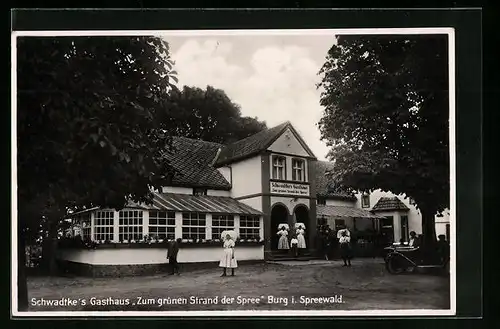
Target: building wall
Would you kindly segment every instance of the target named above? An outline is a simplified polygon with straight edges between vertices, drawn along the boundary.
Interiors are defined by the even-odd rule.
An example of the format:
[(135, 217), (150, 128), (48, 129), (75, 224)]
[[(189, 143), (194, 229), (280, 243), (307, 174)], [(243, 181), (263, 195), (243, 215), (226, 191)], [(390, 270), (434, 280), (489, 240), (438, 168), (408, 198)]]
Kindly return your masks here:
[(207, 191), (207, 195), (210, 196), (221, 196), (230, 197), (231, 195), (231, 191), (222, 190), (218, 190), (208, 189)]
[(261, 174), (262, 176), (261, 163), (261, 156), (257, 156), (235, 163), (231, 164), (232, 178), (232, 183), (231, 196), (235, 198), (255, 194), (262, 193)]
[[(410, 204), (410, 200), (404, 195), (396, 195), (390, 192), (386, 192), (379, 190), (374, 190), (370, 195), (370, 207), (365, 209), (369, 210), (373, 207), (380, 197), (392, 197), (396, 196), (411, 210), (405, 214), (408, 216), (409, 231), (414, 231), (418, 234), (422, 233), (421, 213), (414, 204)], [(436, 215), (435, 218), (436, 225), (435, 226), (437, 235), (442, 234), (446, 234), (446, 225), (450, 223), (450, 212), (447, 208), (441, 216)], [(356, 196), (358, 200), (356, 202), (356, 207), (361, 208), (361, 193), (357, 193)], [(400, 231), (399, 227), (397, 228), (398, 233), (395, 232), (395, 241), (399, 241), (399, 237)], [(397, 221), (400, 226), (400, 219)]]
[(178, 187), (168, 186), (164, 186), (166, 187), (162, 187), (162, 192), (165, 193), (185, 194), (193, 195), (193, 188), (183, 187)]
[(270, 151), (287, 154), (292, 154), (297, 156), (301, 156), (305, 157), (310, 156), (306, 150), (302, 146), (299, 141), (290, 129), (287, 129), (268, 149)]
[[(97, 265), (133, 265), (156, 264), (166, 263), (166, 249), (162, 248), (126, 248), (122, 249), (100, 249), (92, 250), (70, 249), (63, 249), (58, 251), (58, 259), (79, 263)], [(193, 248), (195, 247), (183, 248), (181, 244), (181, 248), (178, 255), (178, 262), (183, 263), (210, 262), (218, 262), (222, 256), (222, 248), (208, 247)], [(235, 253), (237, 260), (260, 260), (264, 259), (264, 251), (263, 246), (236, 246)]]
[(261, 195), (253, 197), (239, 200), (239, 202), (243, 203), (257, 210), (262, 211), (263, 209), (263, 199)]
[(225, 166), (218, 168), (218, 170), (231, 185), (232, 183), (232, 175), (231, 168), (228, 166)]
[[(370, 207), (366, 208), (362, 208), (361, 201), (362, 203), (362, 193), (357, 193), (356, 195), (357, 199), (355, 203), (355, 207), (362, 209), (371, 210), (373, 207), (381, 197), (392, 197), (397, 196), (410, 210), (394, 217), (395, 232), (394, 237), (395, 237), (395, 241), (399, 241), (400, 237), (400, 215), (408, 215), (408, 221), (409, 231), (414, 231), (418, 234), (422, 234), (421, 217), (420, 212), (415, 206), (410, 204), (410, 200), (403, 195), (396, 195), (390, 192), (385, 192), (380, 190), (376, 190), (370, 193)], [(379, 215), (386, 216), (381, 213), (376, 212)]]
[(303, 160), (305, 164), (304, 173), (304, 179), (306, 179), (302, 182), (295, 182), (298, 183), (310, 182), (309, 176), (308, 169), (309, 164), (308, 163), (307, 158), (302, 157), (297, 155), (288, 155), (273, 153), (272, 152), (269, 156), (270, 158), (269, 162), (269, 166), (270, 178), (273, 179), (272, 175), (273, 171), (273, 156), (277, 156), (284, 157), (286, 160), (286, 180), (292, 182), (293, 175), (292, 172), (292, 163), (293, 159), (299, 159)]
[[(164, 186), (166, 187), (162, 187), (162, 192), (165, 193), (184, 194), (193, 195), (194, 188), (190, 187), (184, 187)], [(207, 189), (207, 195), (212, 196), (231, 196), (231, 191), (223, 190), (221, 190)]]
[(340, 206), (353, 207), (356, 205), (356, 201), (342, 200), (330, 199), (326, 199), (325, 202), (326, 205), (331, 206)]
[(291, 197), (277, 196), (271, 196), (271, 209), (276, 203), (280, 203), (285, 205), (287, 208), (289, 215), (293, 215), (294, 210), (296, 206), (301, 205), (305, 205), (309, 210), (310, 208), (310, 199), (308, 198), (297, 198), (290, 196)]
[[(99, 211), (113, 212), (113, 225), (106, 226), (113, 229), (113, 236), (110, 242), (119, 242), (119, 232), (120, 228), (119, 223), (119, 212), (111, 209), (100, 209)], [(186, 239), (183, 236), (183, 216), (182, 212), (175, 212), (175, 225), (169, 226), (175, 235), (175, 239), (179, 238)], [(205, 240), (220, 239), (220, 237), (212, 235), (212, 213), (204, 213), (206, 225), (204, 226), (205, 237), (199, 239)], [(150, 227), (149, 219), (150, 211), (137, 209), (126, 209), (124, 211), (130, 210), (142, 212), (142, 234), (143, 236), (152, 234), (149, 231)], [(96, 210), (90, 214), (91, 224), (90, 236), (92, 240), (96, 240), (95, 238), (96, 222), (95, 217)], [(226, 229), (232, 229), (239, 234), (240, 230), (240, 215), (233, 215), (234, 223), (234, 227), (229, 227)], [(263, 216), (259, 216), (259, 220), (258, 235), (262, 238), (264, 235), (264, 231)]]

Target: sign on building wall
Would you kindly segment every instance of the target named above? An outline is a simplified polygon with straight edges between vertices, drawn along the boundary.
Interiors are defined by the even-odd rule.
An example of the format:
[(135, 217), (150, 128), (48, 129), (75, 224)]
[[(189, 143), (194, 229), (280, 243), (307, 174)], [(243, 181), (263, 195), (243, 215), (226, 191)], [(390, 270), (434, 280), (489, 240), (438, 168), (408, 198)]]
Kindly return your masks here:
[(295, 195), (302, 196), (309, 196), (310, 192), (309, 191), (309, 185), (301, 184), (290, 183), (278, 182), (270, 182), (270, 193), (283, 194)]

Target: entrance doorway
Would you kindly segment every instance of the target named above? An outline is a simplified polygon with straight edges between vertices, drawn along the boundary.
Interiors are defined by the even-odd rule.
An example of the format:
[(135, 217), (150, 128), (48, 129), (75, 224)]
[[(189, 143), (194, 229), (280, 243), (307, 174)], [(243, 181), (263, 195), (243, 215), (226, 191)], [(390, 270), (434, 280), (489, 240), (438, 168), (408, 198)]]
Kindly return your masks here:
[(285, 205), (277, 204), (272, 207), (271, 214), (271, 250), (277, 250), (278, 246), (279, 236), (277, 235), (278, 231), (278, 225), (284, 223), (288, 223), (288, 211)]
[(380, 224), (381, 224), (380, 231), (382, 238), (383, 243), (386, 244), (392, 244), (394, 241), (394, 226), (393, 221), (394, 223), (394, 217), (392, 216), (387, 216), (383, 219), (381, 219)]
[(308, 230), (312, 230), (309, 219), (309, 211), (307, 207), (303, 205), (298, 205), (295, 209), (294, 213), (296, 222), (305, 224), (306, 227), (305, 232), (305, 236), (306, 247), (309, 248)]
[(408, 242), (409, 240), (409, 229), (408, 220), (408, 216), (404, 215), (405, 216), (401, 216), (401, 238), (404, 242)]

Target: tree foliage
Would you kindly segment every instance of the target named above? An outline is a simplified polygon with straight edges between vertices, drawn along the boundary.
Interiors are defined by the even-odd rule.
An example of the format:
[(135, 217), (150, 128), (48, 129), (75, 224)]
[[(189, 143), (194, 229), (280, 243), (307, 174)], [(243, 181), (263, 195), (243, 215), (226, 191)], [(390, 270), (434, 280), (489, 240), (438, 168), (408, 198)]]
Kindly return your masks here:
[(54, 205), (67, 206), (92, 206), (101, 205), (117, 207), (123, 206), (127, 197), (143, 201), (148, 199), (149, 186), (159, 186), (168, 178), (169, 168), (162, 158), (168, 144), (168, 136), (160, 130), (156, 119), (160, 101), (171, 87), (171, 80), (175, 78), (166, 43), (160, 39), (149, 37), (24, 37), (18, 39), (17, 47), (18, 81), (17, 117), (18, 129), (18, 180), (20, 205), (28, 204), (41, 196)]
[(330, 50), (320, 73), (322, 80), (318, 87), (323, 89), (321, 99), (324, 112), (319, 124), (322, 137), (331, 148), (328, 156), (335, 161), (334, 181), (357, 190), (366, 190), (380, 189), (398, 194), (405, 194), (415, 200), (423, 216), (423, 238), (435, 239), (434, 215), (449, 207), (449, 120), (447, 37), (440, 35), (427, 36), (340, 36)]
[(19, 299), (20, 309), (25, 309), (27, 304), (26, 283), (24, 275), (24, 238), (40, 229), (42, 215), (53, 238), (59, 222), (68, 210), (96, 206), (122, 208), (129, 199), (146, 202), (151, 200), (150, 187), (158, 188), (166, 183), (172, 175), (172, 168), (164, 159), (164, 153), (169, 151), (170, 143), (169, 132), (158, 124), (158, 110), (176, 78), (169, 55), (168, 45), (160, 39), (152, 37), (19, 37), (17, 43), (17, 161), (19, 253)]
[(227, 144), (247, 137), (256, 133), (266, 128), (265, 122), (261, 122), (256, 118), (242, 116), (240, 107), (229, 98), (224, 91), (209, 86), (204, 90), (200, 88), (185, 86), (182, 90), (174, 89), (165, 101), (162, 123), (170, 127), (175, 127), (174, 135), (214, 142), (223, 144)]

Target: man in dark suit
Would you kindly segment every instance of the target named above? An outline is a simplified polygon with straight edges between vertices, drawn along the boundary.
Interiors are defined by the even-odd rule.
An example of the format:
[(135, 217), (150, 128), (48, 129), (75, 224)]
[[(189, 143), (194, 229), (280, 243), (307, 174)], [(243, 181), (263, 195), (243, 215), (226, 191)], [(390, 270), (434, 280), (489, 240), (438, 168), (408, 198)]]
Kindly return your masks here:
[(179, 266), (178, 262), (177, 261), (177, 257), (179, 250), (180, 244), (182, 240), (179, 238), (176, 240), (174, 240), (170, 242), (168, 247), (167, 256), (171, 268), (171, 272), (170, 275), (174, 275), (175, 274), (180, 275)]

